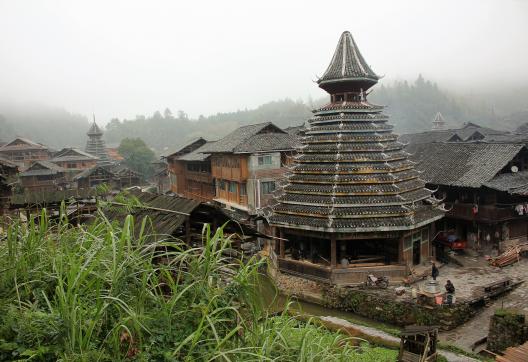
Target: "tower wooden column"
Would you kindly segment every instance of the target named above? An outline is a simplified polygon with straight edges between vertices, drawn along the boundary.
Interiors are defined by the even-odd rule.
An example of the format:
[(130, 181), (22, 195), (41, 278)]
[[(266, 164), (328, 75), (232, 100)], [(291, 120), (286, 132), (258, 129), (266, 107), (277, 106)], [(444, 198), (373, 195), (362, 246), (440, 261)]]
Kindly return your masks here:
[(285, 258), (285, 245), (284, 234), (282, 229), (279, 229), (279, 238), (280, 236), (279, 245), (279, 254), (280, 258)]
[(337, 254), (336, 239), (335, 235), (332, 235), (331, 238), (331, 267), (334, 268), (336, 267), (337, 263)]

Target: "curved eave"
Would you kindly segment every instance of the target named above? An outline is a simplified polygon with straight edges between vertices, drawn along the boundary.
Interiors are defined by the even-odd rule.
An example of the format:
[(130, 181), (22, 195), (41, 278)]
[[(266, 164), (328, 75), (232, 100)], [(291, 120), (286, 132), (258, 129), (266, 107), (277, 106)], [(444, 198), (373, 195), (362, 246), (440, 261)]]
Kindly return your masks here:
[(317, 82), (319, 86), (331, 84), (335, 84), (351, 82), (370, 82), (374, 83), (372, 85), (376, 84), (380, 78), (379, 76), (375, 75), (376, 76), (366, 77), (343, 77), (337, 78), (319, 79)]
[(351, 191), (343, 192), (335, 192), (331, 193), (327, 192), (321, 192), (305, 190), (285, 190), (285, 193), (290, 194), (312, 195), (327, 196), (394, 196), (398, 195), (402, 193), (411, 192), (423, 189), (423, 185), (418, 187), (402, 190), (392, 192), (388, 191), (384, 192), (375, 192), (377, 191), (369, 192), (355, 192)]
[(383, 174), (399, 172), (408, 170), (414, 168), (410, 165), (406, 167), (395, 168), (391, 169), (380, 169), (366, 168), (354, 171), (346, 170), (341, 171), (339, 170), (303, 170), (295, 169), (292, 171), (296, 174), (334, 174), (343, 175), (376, 174)]
[[(294, 184), (306, 184), (329, 185), (365, 185), (388, 184), (392, 184), (411, 180), (416, 179), (420, 180), (418, 175), (414, 175), (416, 176), (411, 176), (403, 178), (398, 179), (384, 180), (370, 180), (352, 181), (340, 180), (336, 181), (330, 180), (326, 181), (316, 180), (305, 180), (307, 181), (299, 180), (293, 180), (289, 179), (289, 183)], [(426, 183), (424, 180), (424, 184)]]
[[(304, 206), (332, 206), (336, 208), (357, 207), (368, 207), (391, 206), (395, 206), (410, 205), (426, 199), (430, 198), (430, 195), (419, 197), (415, 199), (411, 200), (401, 200), (394, 202), (389, 202), (367, 203), (367, 202), (359, 204), (346, 204), (346, 203), (334, 205), (330, 204), (318, 203), (307, 202), (293, 201), (286, 201), (280, 200), (280, 203), (287, 204), (299, 205)], [(378, 194), (373, 196), (379, 196)]]
[(444, 215), (442, 214), (427, 219), (415, 224), (399, 226), (382, 226), (378, 227), (356, 228), (332, 228), (316, 227), (305, 225), (300, 225), (285, 223), (276, 223), (268, 221), (271, 226), (281, 227), (302, 230), (306, 230), (322, 232), (329, 233), (365, 233), (380, 232), (403, 231), (415, 230), (431, 223), (444, 217)]
[[(344, 215), (335, 216), (336, 219), (367, 219), (384, 218), (388, 218), (392, 217), (395, 218), (409, 216), (413, 215), (414, 213), (413, 211), (409, 211), (404, 213), (390, 213), (368, 214), (362, 214), (354, 215), (350, 214), (348, 215), (342, 214)], [(328, 219), (328, 215), (320, 214), (306, 213), (283, 211), (275, 211), (276, 214), (280, 214), (296, 216), (309, 217), (326, 220)]]

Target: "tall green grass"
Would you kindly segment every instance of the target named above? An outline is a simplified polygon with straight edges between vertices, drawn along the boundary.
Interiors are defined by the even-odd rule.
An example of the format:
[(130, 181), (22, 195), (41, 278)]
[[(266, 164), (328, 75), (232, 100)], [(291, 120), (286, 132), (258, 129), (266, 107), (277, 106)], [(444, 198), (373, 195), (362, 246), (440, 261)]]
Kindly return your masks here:
[(45, 361), (339, 361), (395, 361), (395, 352), (355, 345), (342, 334), (328, 332), (319, 326), (297, 320), (286, 313), (271, 316), (258, 291), (259, 269), (263, 262), (255, 258), (243, 259), (226, 255), (231, 242), (221, 228), (212, 233), (207, 225), (203, 232), (203, 248), (189, 248), (178, 240), (169, 238), (153, 243), (146, 243), (147, 220), (143, 220), (143, 226), (138, 234), (134, 234), (134, 218), (128, 215), (121, 225), (110, 222), (101, 211), (92, 224), (72, 227), (64, 217), (51, 223), (43, 210), (38, 223), (13, 220), (0, 241), (0, 361), (22, 360)]

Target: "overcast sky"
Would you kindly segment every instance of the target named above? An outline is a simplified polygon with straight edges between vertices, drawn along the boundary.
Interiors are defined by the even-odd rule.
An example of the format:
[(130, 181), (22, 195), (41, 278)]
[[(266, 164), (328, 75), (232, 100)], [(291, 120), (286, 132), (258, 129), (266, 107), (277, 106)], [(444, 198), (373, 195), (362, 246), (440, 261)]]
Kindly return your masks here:
[(362, 53), (375, 72), (385, 76), (382, 83), (397, 79), (414, 79), (419, 73), (444, 85), (462, 90), (478, 90), (500, 80), (499, 86), (528, 83), (528, 0), (383, 1), (287, 1), (227, 1), (110, 1), (0, 0), (0, 99), (21, 102), (39, 102), (87, 115), (94, 113), (102, 123), (113, 117), (132, 118), (138, 114), (149, 114), (168, 107), (175, 113), (180, 108), (192, 117), (255, 107), (266, 102), (287, 97), (294, 98), (319, 97), (323, 94), (312, 81), (326, 69), (342, 31), (350, 30)]

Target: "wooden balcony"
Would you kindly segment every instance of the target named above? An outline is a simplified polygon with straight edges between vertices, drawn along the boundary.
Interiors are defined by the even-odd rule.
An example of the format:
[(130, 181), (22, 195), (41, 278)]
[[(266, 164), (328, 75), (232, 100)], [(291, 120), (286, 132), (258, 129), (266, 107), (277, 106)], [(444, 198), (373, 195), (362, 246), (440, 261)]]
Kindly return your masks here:
[(187, 171), (186, 177), (189, 181), (190, 180), (211, 185), (213, 184), (213, 180), (212, 175), (211, 173), (203, 172)]
[(512, 207), (501, 208), (494, 205), (478, 205), (478, 211), (475, 215), (473, 211), (474, 204), (458, 203), (445, 204), (447, 209), (452, 209), (445, 216), (455, 219), (460, 219), (473, 221), (492, 222), (505, 221), (516, 218), (523, 217), (518, 215)]
[(278, 264), (280, 271), (316, 281), (330, 284), (341, 285), (357, 285), (366, 282), (368, 274), (373, 274), (377, 276), (388, 276), (390, 281), (400, 281), (408, 275), (408, 271), (406, 266), (397, 264), (393, 265), (365, 266), (354, 266), (344, 267), (338, 266), (335, 268), (320, 264), (315, 264), (311, 262), (278, 257)]

